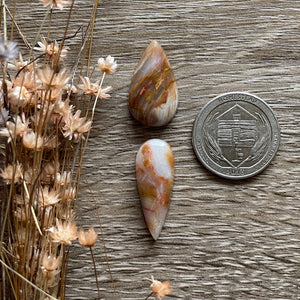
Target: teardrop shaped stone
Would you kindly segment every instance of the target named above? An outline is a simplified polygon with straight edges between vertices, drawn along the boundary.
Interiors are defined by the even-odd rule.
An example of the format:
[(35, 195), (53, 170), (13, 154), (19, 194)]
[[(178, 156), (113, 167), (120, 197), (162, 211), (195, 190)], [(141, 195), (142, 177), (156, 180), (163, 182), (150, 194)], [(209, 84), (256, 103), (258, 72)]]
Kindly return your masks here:
[(132, 79), (129, 91), (129, 108), (132, 115), (135, 119), (147, 126), (156, 127), (166, 125), (174, 116), (176, 112), (178, 103), (177, 87), (174, 75), (165, 53), (160, 44), (156, 41), (152, 41), (145, 51), (132, 78)]
[(136, 175), (138, 191), (140, 196), (141, 204), (146, 224), (154, 240), (158, 238), (164, 224), (168, 210), (174, 177), (174, 159), (172, 150), (169, 144), (162, 140), (158, 139), (152, 139), (145, 142), (140, 148), (136, 157)]

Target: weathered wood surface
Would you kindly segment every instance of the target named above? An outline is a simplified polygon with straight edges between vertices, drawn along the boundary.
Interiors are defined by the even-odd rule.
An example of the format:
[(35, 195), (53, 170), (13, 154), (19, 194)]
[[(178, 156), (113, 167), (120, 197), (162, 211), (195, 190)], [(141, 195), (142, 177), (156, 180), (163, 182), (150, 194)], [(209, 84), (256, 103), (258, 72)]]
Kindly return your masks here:
[[(244, 1), (191, 0), (185, 1), (106, 0), (100, 2), (95, 31), (93, 61), (109, 54), (116, 57), (119, 64), (119, 71), (105, 82), (114, 87), (111, 100), (100, 102), (96, 114), (96, 119), (84, 161), (84, 171), (100, 210), (101, 218), (109, 260), (119, 299), (145, 299), (149, 292), (150, 274), (154, 274), (157, 279), (170, 281), (173, 289), (170, 299), (300, 299), (300, 253), (299, 213), (300, 113), (300, 44), (299, 39), (300, 17), (300, 0), (262, 0)], [(197, 160), (192, 150), (191, 134), (194, 117), (208, 101), (219, 94), (231, 91), (247, 91), (265, 99), (278, 117), (281, 128), (281, 145), (275, 158), (265, 171), (251, 179), (235, 182), (221, 179), (207, 171)], [(145, 48), (153, 38), (158, 40), (166, 51), (178, 82), (180, 103), (175, 119), (164, 129), (145, 128), (132, 119), (128, 110), (127, 98), (130, 79)], [(158, 241), (153, 242), (144, 224), (135, 183), (135, 155), (142, 142), (153, 137), (165, 139), (174, 148), (176, 175), (170, 209), (164, 228)], [(66, 299), (95, 299), (97, 294), (89, 252), (76, 244), (71, 249)], [(24, 34), (32, 41), (45, 11), (37, 1), (19, 1), (16, 19)], [(77, 213), (79, 226), (98, 226), (91, 195), (83, 182)], [(102, 299), (114, 299), (112, 286), (105, 262), (103, 246), (100, 240), (95, 250)], [(91, 13), (92, 1), (76, 1), (70, 32), (75, 32), (79, 25), (86, 24)], [(51, 38), (62, 37), (67, 12), (54, 11), (53, 23), (57, 29), (51, 31)], [(80, 45), (81, 35), (67, 42), (75, 54)], [(67, 63), (73, 63), (73, 55)]]

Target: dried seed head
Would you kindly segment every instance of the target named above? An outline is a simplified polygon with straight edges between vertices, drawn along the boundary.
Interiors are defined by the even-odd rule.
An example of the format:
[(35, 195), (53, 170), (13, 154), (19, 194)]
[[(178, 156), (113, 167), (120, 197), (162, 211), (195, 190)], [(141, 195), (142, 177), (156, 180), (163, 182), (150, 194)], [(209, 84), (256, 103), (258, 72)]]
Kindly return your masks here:
[(29, 204), (29, 197), (28, 199), (27, 195), (22, 196), (21, 194), (15, 194), (14, 201), (15, 204), (20, 205), (28, 206)]
[(94, 229), (93, 227), (90, 227), (88, 231), (86, 232), (82, 229), (80, 229), (78, 236), (78, 240), (81, 245), (85, 247), (91, 247), (96, 243), (97, 239), (97, 234)]
[(60, 166), (58, 161), (51, 161), (46, 163), (41, 167), (42, 171), (40, 177), (41, 182), (44, 184), (48, 184), (53, 183), (55, 176), (58, 171)]
[(68, 93), (74, 94), (78, 93), (78, 90), (76, 86), (70, 84), (66, 84), (64, 88), (64, 90)]
[(7, 127), (10, 131), (14, 131), (15, 129), (17, 137), (18, 136), (22, 136), (27, 130), (28, 132), (29, 120), (26, 120), (25, 115), (23, 112), (21, 116), (18, 115), (14, 120), (16, 122), (8, 122)]
[(112, 90), (112, 87), (110, 86), (108, 86), (104, 88), (99, 88), (98, 91), (98, 95), (97, 93), (98, 98), (103, 99), (107, 99), (111, 97), (108, 93), (107, 95), (108, 92)]
[(41, 267), (43, 271), (50, 272), (56, 270), (60, 264), (60, 258), (59, 256), (57, 257), (53, 255), (49, 255), (45, 254), (43, 257), (42, 262), (42, 267)]
[(54, 161), (54, 160), (49, 162), (44, 165), (43, 172), (44, 170), (46, 174), (54, 176), (57, 172), (59, 169), (59, 167), (60, 165), (58, 161)]
[(16, 183), (20, 183), (21, 182), (23, 170), (22, 169), (22, 165), (17, 162), (18, 163), (14, 164), (14, 168), (12, 165), (8, 165), (5, 169), (2, 169), (0, 175), (4, 180), (7, 184), (11, 184), (12, 182)]
[(69, 104), (70, 100), (68, 97), (65, 101), (63, 101), (60, 99), (58, 99), (55, 103), (53, 107), (53, 115), (58, 115), (57, 119), (69, 114), (72, 113), (73, 107), (74, 106)]
[(154, 295), (160, 300), (165, 296), (171, 293), (172, 290), (170, 286), (170, 282), (167, 281), (161, 282), (157, 280), (156, 281), (152, 275), (151, 274), (152, 285), (151, 283), (151, 288)]
[(25, 60), (24, 62), (21, 52), (19, 52), (19, 59), (14, 59), (14, 63), (8, 63), (8, 68), (13, 69), (17, 71), (23, 70), (23, 72), (30, 71), (34, 70), (34, 63), (30, 63), (27, 61)]
[(43, 2), (44, 7), (45, 7), (51, 6), (52, 10), (54, 8), (57, 8), (61, 10), (66, 6), (72, 3), (70, 2), (72, 1), (66, 0), (40, 0), (40, 2)]
[(67, 74), (65, 69), (61, 70), (59, 73), (55, 73), (55, 71), (49, 66), (47, 66), (42, 69), (38, 69), (37, 74), (42, 83), (42, 87), (40, 88), (46, 88), (57, 89), (59, 90), (65, 87), (69, 80), (70, 76)]
[(24, 204), (26, 205), (19, 206), (18, 205), (14, 211), (14, 215), (17, 220), (21, 222), (24, 222), (29, 220), (30, 214), (30, 209), (28, 204)]
[(71, 202), (75, 199), (76, 193), (76, 188), (74, 187), (69, 188), (65, 189), (62, 195), (63, 200)]
[(20, 87), (21, 86), (17, 86), (13, 88), (12, 88), (8, 94), (8, 101), (12, 106), (21, 108), (26, 106), (26, 105), (30, 104), (32, 96), (32, 95), (24, 86)]
[(15, 136), (20, 137), (22, 137), (24, 133), (28, 131), (29, 129), (29, 120), (26, 120), (24, 113), (23, 112), (21, 116), (18, 115), (16, 118), (14, 116), (14, 122), (10, 121), (7, 121), (6, 126), (7, 127), (0, 130), (0, 135), (9, 137), (8, 138), (8, 144)]
[(82, 137), (82, 134), (90, 130), (92, 123), (92, 121), (87, 121), (85, 116), (81, 118), (80, 115), (81, 111), (77, 110), (75, 114), (76, 115), (69, 114), (65, 116), (64, 120), (65, 124), (63, 128), (64, 133), (63, 131), (64, 136), (70, 140), (73, 138), (77, 140)]
[(44, 149), (49, 150), (54, 149), (58, 147), (60, 143), (55, 136), (51, 138), (49, 137), (45, 137), (44, 142)]
[(72, 240), (75, 240), (77, 237), (77, 228), (75, 222), (71, 220), (65, 221), (60, 221), (56, 218), (56, 226), (49, 229), (50, 235), (53, 241), (61, 244), (70, 245), (72, 244)]
[(55, 278), (57, 274), (58, 274), (60, 270), (59, 269), (61, 258), (53, 255), (48, 255), (46, 254), (43, 256), (41, 270), (42, 270), (42, 274), (47, 285), (49, 287), (55, 286), (57, 284), (57, 280)]
[(21, 87), (25, 87), (28, 91), (33, 92), (35, 92), (37, 88), (37, 86), (41, 83), (37, 76), (36, 77), (36, 73), (33, 69), (33, 71), (27, 72), (23, 72), (16, 78), (14, 78), (12, 79), (14, 88), (15, 87), (17, 86)]
[(51, 190), (49, 186), (46, 186), (40, 190), (39, 193), (38, 201), (40, 205), (40, 206), (45, 207), (49, 206), (54, 205), (60, 201), (60, 199), (59, 195), (56, 190), (52, 189)]
[(56, 184), (62, 186), (68, 185), (71, 181), (71, 173), (69, 172), (64, 171), (62, 174), (58, 172), (56, 174)]
[(110, 97), (110, 96), (111, 95), (107, 94), (111, 89), (112, 91), (112, 87), (110, 86), (104, 88), (100, 88), (99, 83), (101, 82), (97, 81), (96, 83), (91, 83), (89, 78), (80, 76), (81, 79), (83, 83), (78, 85), (78, 89), (82, 90), (84, 94), (92, 96), (98, 96), (98, 98), (106, 99)]
[(24, 173), (24, 180), (28, 185), (32, 183), (33, 181), (34, 183), (34, 173), (31, 167), (30, 167), (26, 169)]
[(38, 151), (42, 150), (42, 149), (44, 142), (43, 138), (39, 135), (37, 135), (32, 129), (29, 130), (23, 134), (23, 144), (25, 148), (32, 150)]
[(117, 64), (114, 60), (114, 57), (111, 57), (110, 55), (105, 58), (107, 59), (101, 58), (99, 58), (98, 62), (98, 66), (102, 73), (104, 73), (108, 75), (113, 73), (115, 72), (117, 68)]
[(38, 42), (39, 47), (34, 47), (34, 50), (41, 51), (51, 59), (54, 60), (59, 56), (59, 60), (63, 60), (67, 55), (69, 48), (70, 47), (64, 46), (60, 51), (60, 46), (57, 41), (55, 41), (50, 43), (49, 44), (45, 38), (41, 38), (41, 42)]

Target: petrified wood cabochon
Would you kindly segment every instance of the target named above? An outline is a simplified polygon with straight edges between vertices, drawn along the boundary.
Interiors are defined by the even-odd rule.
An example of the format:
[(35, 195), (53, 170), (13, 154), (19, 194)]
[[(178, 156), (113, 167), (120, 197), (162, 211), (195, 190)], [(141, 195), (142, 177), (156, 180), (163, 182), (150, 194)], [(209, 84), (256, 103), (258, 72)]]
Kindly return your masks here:
[(157, 41), (152, 41), (145, 51), (132, 78), (132, 79), (129, 91), (129, 109), (134, 118), (145, 125), (156, 127), (166, 125), (172, 119), (176, 112), (178, 102), (176, 81), (166, 55), (164, 51)]

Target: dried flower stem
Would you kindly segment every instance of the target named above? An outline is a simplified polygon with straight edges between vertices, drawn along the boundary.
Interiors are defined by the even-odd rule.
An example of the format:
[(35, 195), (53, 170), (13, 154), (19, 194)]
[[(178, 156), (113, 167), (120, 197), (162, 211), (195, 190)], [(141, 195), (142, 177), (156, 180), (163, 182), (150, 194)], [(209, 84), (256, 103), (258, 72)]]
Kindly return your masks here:
[(12, 268), (5, 263), (5, 262), (0, 259), (1, 264), (7, 268), (9, 270), (21, 278), (27, 283), (33, 287), (41, 293), (50, 298), (50, 299), (57, 300), (58, 300), (58, 299), (52, 296), (41, 289), (23, 276), (17, 272)]
[[(41, 32), (46, 21), (48, 16), (49, 11), (50, 13), (51, 7), (48, 7), (46, 10), (46, 11), (45, 15), (37, 32), (35, 36), (35, 38), (33, 44), (34, 45), (36, 44), (39, 39), (39, 38), (41, 34)], [(29, 58), (33, 57), (32, 56), (33, 47), (30, 48)]]
[(7, 38), (7, 24), (6, 11), (5, 7), (6, 5), (5, 0), (2, 0), (3, 17), (3, 19), (4, 26), (3, 27), (4, 39), (4, 43), (6, 46)]
[(96, 284), (97, 285), (98, 299), (102, 298), (100, 296), (100, 288), (98, 280), (97, 271), (94, 257), (92, 247), (88, 247), (90, 248), (91, 256), (93, 264), (95, 276)]
[(99, 90), (97, 94), (96, 99), (95, 99), (92, 111), (92, 116), (91, 118), (93, 122), (94, 116), (94, 114), (97, 102), (99, 98), (99, 96), (103, 83), (105, 77), (105, 73), (104, 72), (101, 79), (101, 83), (100, 81), (98, 89)]
[[(88, 188), (93, 200), (97, 216), (98, 220), (100, 231), (103, 247), (103, 249), (107, 266), (112, 284), (114, 292), (114, 295), (116, 300), (118, 299), (115, 285), (111, 270), (108, 259), (106, 244), (105, 242), (101, 219), (98, 206), (93, 193), (89, 184), (88, 184)], [(85, 179), (85, 182), (88, 183), (85, 173), (83, 171), (83, 175)]]
[[(70, 247), (67, 247), (67, 252), (63, 251), (63, 260), (62, 258), (64, 265), (62, 266), (61, 279), (60, 286), (62, 298), (61, 300), (64, 300), (65, 298), (65, 290), (66, 284), (67, 272), (69, 257), (69, 253)], [(65, 246), (63, 244), (62, 248), (63, 250)]]
[(8, 13), (13, 23), (21, 37), (24, 43), (28, 49), (31, 49), (32, 48), (30, 44), (26, 38), (21, 31), (18, 25), (15, 20), (14, 16), (11, 13), (9, 9), (5, 3), (3, 3), (3, 5)]
[(88, 76), (88, 71), (90, 68), (90, 64), (92, 48), (93, 35), (95, 22), (97, 9), (99, 0), (94, 0), (94, 5), (92, 15), (92, 19), (90, 33), (90, 42), (88, 56), (87, 74)]
[[(3, 29), (4, 41), (4, 45), (7, 46), (7, 23), (6, 12), (5, 5), (6, 7), (5, 0), (2, 0), (2, 8), (3, 12), (2, 10), (3, 16)], [(6, 74), (7, 70), (7, 62), (5, 62), (4, 66), (3, 75), (4, 73), (3, 78), (3, 82), (5, 79)]]
[(152, 292), (144, 299), (146, 300), (150, 298), (154, 293)]

